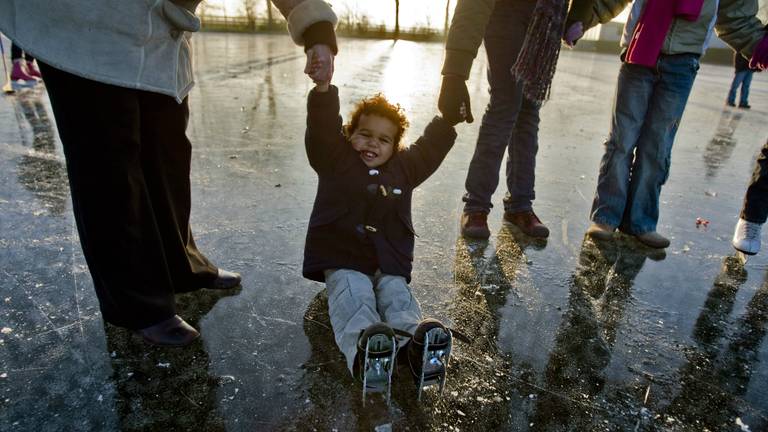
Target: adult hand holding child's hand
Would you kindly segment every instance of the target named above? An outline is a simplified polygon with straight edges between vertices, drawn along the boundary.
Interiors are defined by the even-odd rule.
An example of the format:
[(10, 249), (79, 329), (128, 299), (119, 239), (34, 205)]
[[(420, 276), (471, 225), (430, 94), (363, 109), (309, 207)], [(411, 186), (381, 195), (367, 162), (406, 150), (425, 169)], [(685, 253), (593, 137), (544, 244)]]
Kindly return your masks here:
[(329, 46), (321, 44), (313, 46), (306, 51), (307, 60), (304, 72), (306, 74), (316, 83), (326, 82), (327, 83), (331, 81), (334, 70), (334, 56), (333, 52)]

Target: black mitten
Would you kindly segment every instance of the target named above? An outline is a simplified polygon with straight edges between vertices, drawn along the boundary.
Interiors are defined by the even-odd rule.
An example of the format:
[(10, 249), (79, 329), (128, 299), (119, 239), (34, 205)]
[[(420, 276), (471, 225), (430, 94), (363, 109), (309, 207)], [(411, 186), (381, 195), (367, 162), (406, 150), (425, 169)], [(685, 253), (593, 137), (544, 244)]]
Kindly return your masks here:
[[(470, 99), (465, 81), (462, 77), (451, 75), (447, 75), (443, 77), (438, 103), (438, 107), (445, 120), (453, 124), (457, 124), (466, 120), (468, 124), (474, 121), (471, 111)], [(462, 105), (465, 108), (462, 114)]]

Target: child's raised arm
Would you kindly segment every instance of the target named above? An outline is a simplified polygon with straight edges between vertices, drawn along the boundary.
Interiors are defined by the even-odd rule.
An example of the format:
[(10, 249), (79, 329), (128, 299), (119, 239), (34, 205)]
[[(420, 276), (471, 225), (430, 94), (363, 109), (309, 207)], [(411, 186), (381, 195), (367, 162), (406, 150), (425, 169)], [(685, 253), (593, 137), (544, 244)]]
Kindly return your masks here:
[(339, 160), (348, 148), (343, 132), (339, 106), (338, 87), (330, 86), (324, 91), (316, 87), (309, 93), (307, 105), (307, 126), (305, 136), (305, 147), (310, 164), (317, 173), (332, 170), (335, 162)]
[(413, 144), (403, 151), (400, 156), (410, 182), (414, 188), (423, 182), (436, 171), (455, 142), (457, 135), (452, 124), (437, 115), (426, 128), (422, 136)]

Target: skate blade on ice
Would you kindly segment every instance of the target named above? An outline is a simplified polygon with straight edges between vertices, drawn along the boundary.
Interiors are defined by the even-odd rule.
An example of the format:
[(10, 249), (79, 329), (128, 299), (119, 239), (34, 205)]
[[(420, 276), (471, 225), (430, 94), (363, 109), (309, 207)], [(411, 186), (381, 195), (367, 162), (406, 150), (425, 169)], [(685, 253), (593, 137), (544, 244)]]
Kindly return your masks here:
[(370, 337), (367, 341), (364, 361), (363, 384), (363, 388), (362, 397), (364, 406), (366, 402), (367, 394), (372, 393), (386, 393), (386, 401), (388, 406), (390, 403), (392, 375), (395, 365), (395, 360), (397, 343), (395, 338), (381, 334), (377, 334)]
[(438, 385), (439, 394), (442, 395), (446, 381), (447, 369), (450, 357), (452, 346), (452, 334), (450, 330), (437, 327), (428, 331), (425, 335), (424, 351), (422, 357), (422, 366), (418, 384), (418, 399), (420, 402), (424, 388)]
[(741, 251), (737, 250), (736, 255), (737, 258), (742, 265), (746, 265), (750, 257), (751, 256)]

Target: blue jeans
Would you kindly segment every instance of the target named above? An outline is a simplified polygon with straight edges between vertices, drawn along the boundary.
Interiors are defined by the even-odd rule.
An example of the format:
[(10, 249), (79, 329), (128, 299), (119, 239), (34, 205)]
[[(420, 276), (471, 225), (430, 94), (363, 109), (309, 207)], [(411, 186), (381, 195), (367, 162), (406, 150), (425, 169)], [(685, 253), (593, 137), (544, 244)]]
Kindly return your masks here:
[(659, 213), (659, 198), (662, 186), (668, 178), (672, 145), (694, 81), (699, 67), (699, 56), (694, 54), (662, 55), (654, 68), (623, 63), (620, 70), (611, 128), (600, 165), (599, 176), (591, 213), (592, 221), (621, 229), (632, 234), (641, 234), (656, 230)]
[(487, 71), (489, 86), (490, 100), (482, 121), (474, 154), (470, 164), (465, 184), (466, 192), (463, 198), (465, 212), (489, 212), (492, 207), (491, 198), (499, 183), (499, 173), (504, 152), (508, 152), (506, 171), (508, 191), (504, 199), (505, 211), (516, 212), (531, 210), (534, 198), (535, 162), (538, 146), (539, 106), (523, 97), (522, 87), (510, 74), (525, 39), (526, 32), (536, 2), (532, 0), (498, 0), (495, 5), (484, 39), (489, 64)]
[(747, 105), (751, 82), (753, 77), (753, 71), (749, 70), (741, 71), (736, 72), (729, 92), (727, 101), (731, 104), (735, 104), (737, 90), (741, 85), (740, 101), (740, 105)]

